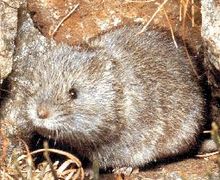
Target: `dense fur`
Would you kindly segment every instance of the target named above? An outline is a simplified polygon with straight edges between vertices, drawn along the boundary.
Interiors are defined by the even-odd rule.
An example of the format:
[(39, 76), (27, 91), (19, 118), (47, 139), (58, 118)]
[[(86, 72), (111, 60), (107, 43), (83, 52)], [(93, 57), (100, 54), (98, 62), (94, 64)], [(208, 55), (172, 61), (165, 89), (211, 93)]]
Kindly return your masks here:
[[(12, 85), (12, 94), (6, 103), (3, 114), (4, 118), (15, 119), (19, 130), (24, 135), (35, 131), (46, 137), (50, 137), (58, 141), (67, 143), (84, 156), (97, 159), (101, 167), (139, 166), (154, 160), (182, 153), (188, 151), (193, 145), (204, 121), (203, 113), (204, 109), (204, 101), (201, 88), (194, 75), (181, 45), (176, 49), (169, 33), (151, 27), (141, 34), (136, 34), (141, 30), (140, 26), (134, 25), (117, 29), (94, 39), (89, 42), (90, 49), (80, 51), (66, 45), (61, 44), (42, 53), (29, 53), (17, 52), (14, 70), (10, 78)], [(47, 112), (46, 118), (39, 118), (39, 107)], [(69, 94), (72, 88), (75, 94), (74, 98)]]

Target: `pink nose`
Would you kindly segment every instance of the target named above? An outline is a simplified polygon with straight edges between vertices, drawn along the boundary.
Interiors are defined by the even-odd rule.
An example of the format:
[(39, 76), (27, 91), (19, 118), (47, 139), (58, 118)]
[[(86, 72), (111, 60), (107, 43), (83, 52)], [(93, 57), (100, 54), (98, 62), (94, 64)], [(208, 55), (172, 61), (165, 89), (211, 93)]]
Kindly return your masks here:
[(40, 119), (44, 119), (48, 118), (50, 113), (49, 112), (48, 108), (46, 106), (42, 105), (40, 105), (37, 109), (37, 114)]

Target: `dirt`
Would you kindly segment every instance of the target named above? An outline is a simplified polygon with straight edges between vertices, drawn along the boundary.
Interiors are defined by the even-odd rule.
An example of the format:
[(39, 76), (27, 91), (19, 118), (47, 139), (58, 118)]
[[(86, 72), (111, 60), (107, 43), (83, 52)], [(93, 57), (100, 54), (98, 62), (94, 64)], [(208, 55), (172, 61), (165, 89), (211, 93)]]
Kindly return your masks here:
[[(199, 1), (194, 1), (193, 11), (190, 3), (186, 4), (180, 4), (180, 1), (176, 0), (147, 0), (149, 1), (142, 0), (140, 1), (128, 0), (123, 1), (119, 0), (112, 1), (108, 0), (45, 0), (29, 0), (28, 7), (34, 21), (36, 25), (45, 36), (54, 38), (57, 42), (63, 42), (74, 45), (86, 40), (112, 28), (123, 24), (127, 24), (132, 22), (147, 23), (152, 18), (151, 23), (168, 28), (169, 30), (172, 26), (172, 30), (190, 39), (193, 31), (194, 31), (199, 35), (195, 38), (194, 32), (192, 37), (197, 41), (197, 37), (200, 37), (200, 28), (201, 18)], [(182, 24), (186, 24), (184, 28), (182, 28)], [(159, 9), (158, 13), (155, 12)], [(162, 3), (164, 6), (161, 7)]]
[[(219, 170), (217, 162), (218, 155), (214, 155), (209, 157), (203, 158), (188, 158), (166, 164), (166, 162), (157, 164), (135, 173), (135, 172), (131, 174), (132, 175), (124, 178), (124, 179), (129, 180), (140, 180), (144, 179), (149, 180), (207, 180), (219, 180), (220, 178), (218, 174)], [(113, 179), (120, 180), (121, 176), (115, 177), (114, 175), (110, 174), (104, 174), (102, 175), (101, 175), (100, 179), (105, 180), (109, 180)]]

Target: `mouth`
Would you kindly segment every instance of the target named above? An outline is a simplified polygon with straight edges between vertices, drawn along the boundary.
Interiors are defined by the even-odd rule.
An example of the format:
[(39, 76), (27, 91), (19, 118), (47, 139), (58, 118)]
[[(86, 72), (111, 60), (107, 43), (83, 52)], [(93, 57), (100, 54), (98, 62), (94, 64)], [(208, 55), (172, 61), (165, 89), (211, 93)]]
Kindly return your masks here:
[(60, 139), (60, 137), (62, 137), (61, 133), (62, 134), (61, 130), (57, 128), (55, 129), (50, 129), (43, 127), (35, 126), (34, 129), (34, 131), (41, 135), (41, 136), (45, 137), (49, 139), (55, 139), (53, 140)]

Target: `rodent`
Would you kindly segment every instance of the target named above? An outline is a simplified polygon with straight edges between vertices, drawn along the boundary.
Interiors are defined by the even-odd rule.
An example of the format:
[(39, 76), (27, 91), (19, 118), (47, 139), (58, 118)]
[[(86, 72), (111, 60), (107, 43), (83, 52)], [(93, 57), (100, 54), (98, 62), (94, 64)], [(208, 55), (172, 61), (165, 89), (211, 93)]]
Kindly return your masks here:
[(18, 131), (24, 137), (28, 134), (35, 132), (58, 141), (67, 143), (81, 154), (91, 160), (95, 157), (101, 168), (112, 167), (135, 167), (144, 165), (152, 161), (184, 153), (190, 150), (196, 143), (196, 139), (200, 133), (205, 120), (204, 116), (205, 100), (203, 96), (202, 87), (192, 71), (192, 67), (187, 59), (182, 44), (178, 44), (178, 50), (175, 46), (169, 32), (152, 27), (148, 27), (143, 33), (137, 34), (143, 28), (139, 25), (129, 25), (106, 33), (88, 42), (90, 48), (80, 49), (63, 44), (59, 44), (41, 53), (23, 53), (21, 48), (17, 53), (12, 73), (9, 78), (11, 85), (11, 94), (4, 104), (2, 111), (3, 119), (15, 119)]

